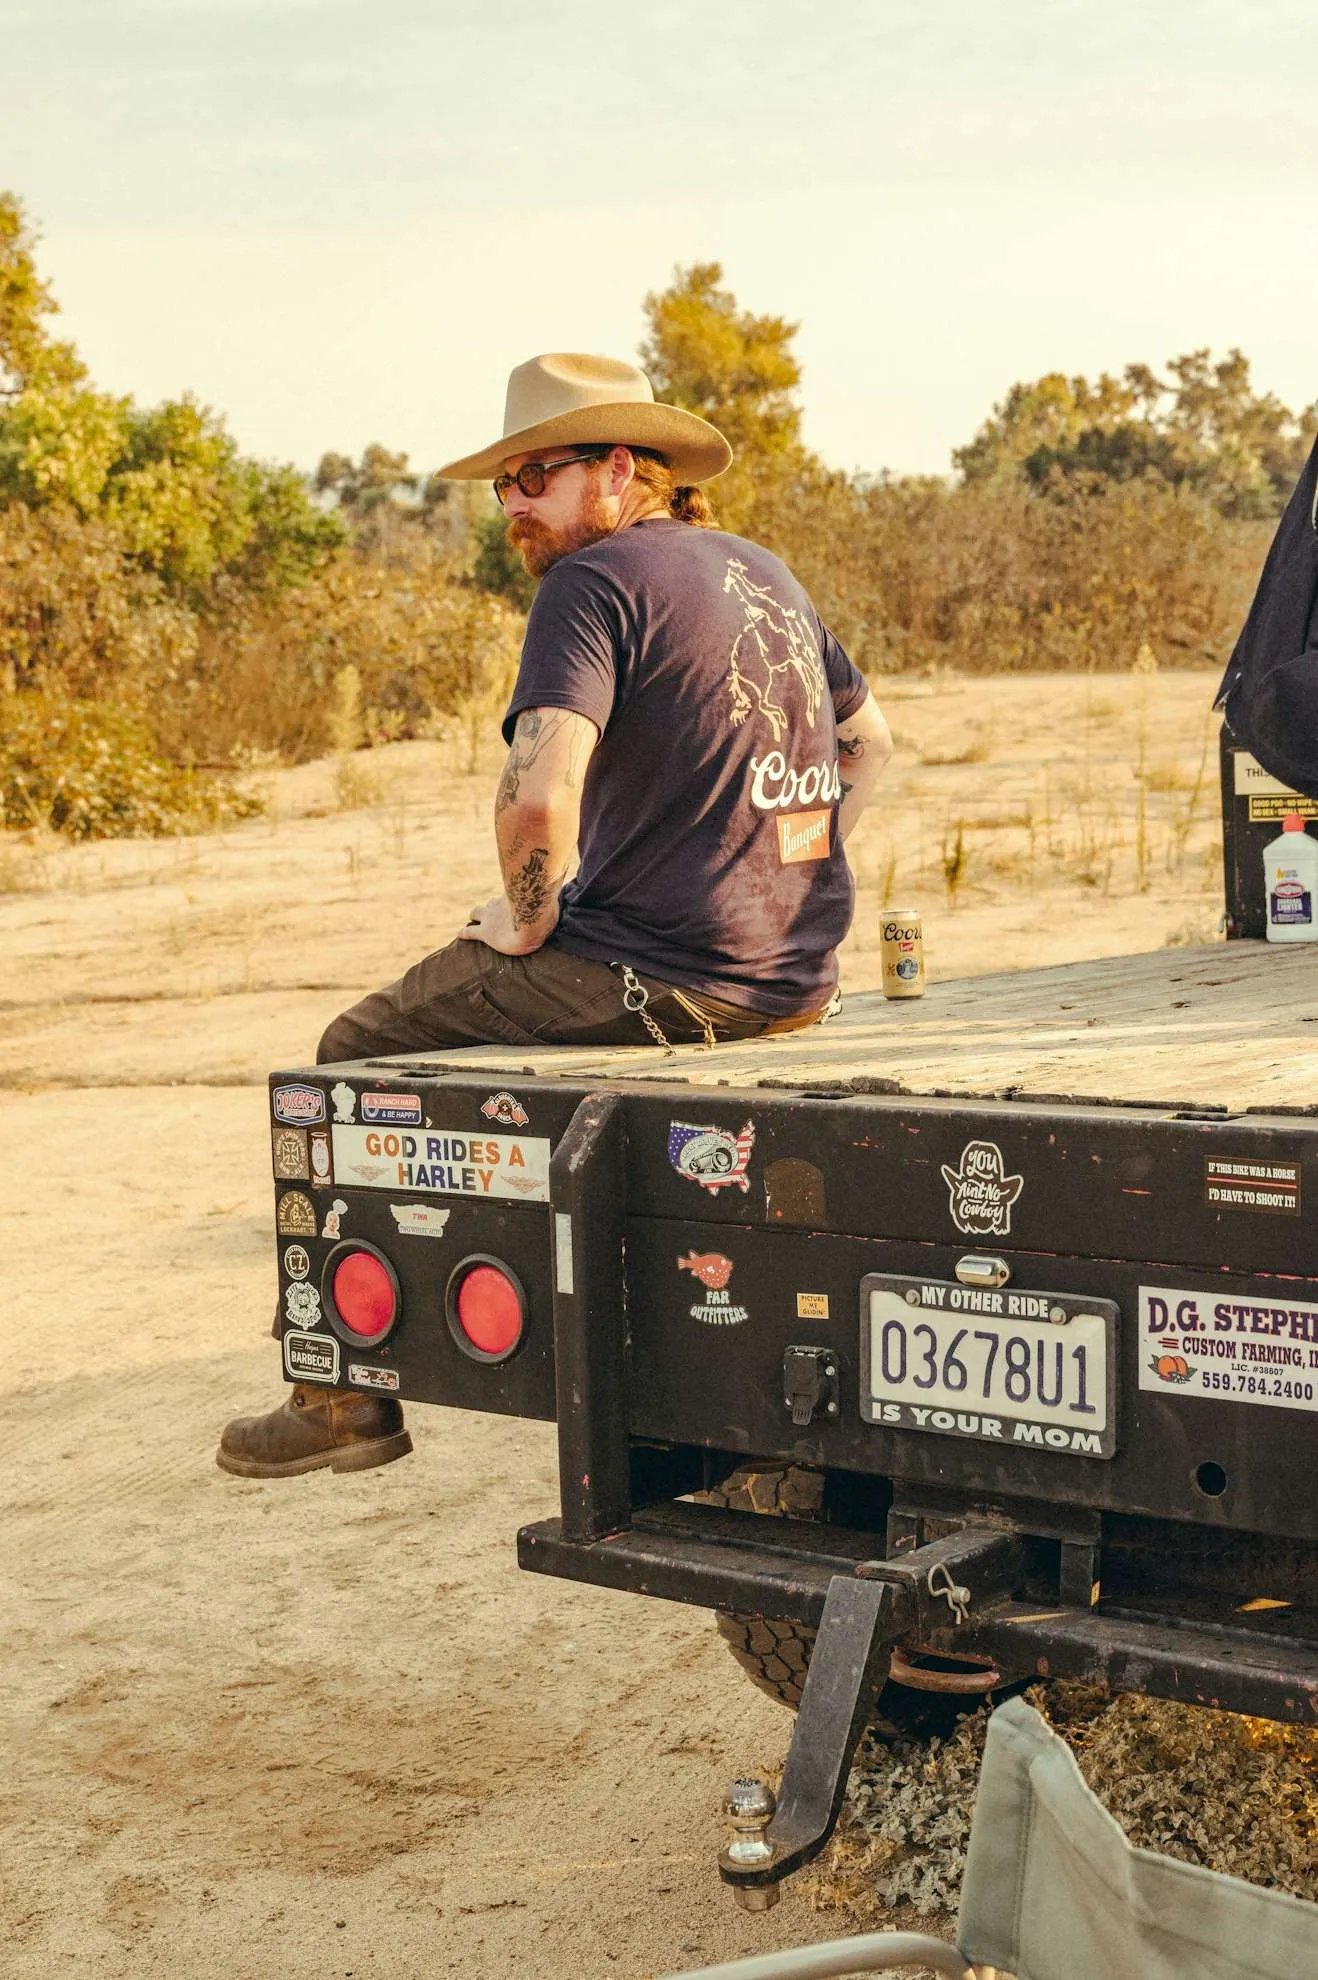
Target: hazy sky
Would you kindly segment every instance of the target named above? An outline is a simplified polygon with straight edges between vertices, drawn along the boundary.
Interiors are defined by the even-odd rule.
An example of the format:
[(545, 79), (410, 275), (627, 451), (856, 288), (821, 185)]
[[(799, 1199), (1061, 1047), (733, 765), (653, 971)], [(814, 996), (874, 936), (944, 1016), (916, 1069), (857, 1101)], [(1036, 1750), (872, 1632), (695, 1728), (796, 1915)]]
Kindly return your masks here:
[(498, 436), (507, 369), (530, 353), (559, 347), (635, 354), (643, 299), (680, 262), (717, 258), (743, 305), (799, 318), (807, 439), (837, 466), (940, 471), (1011, 382), (1055, 368), (1093, 372), (1205, 345), (1245, 349), (1260, 381), (1295, 406), (1318, 397), (1318, 45), (1313, 0), (670, 0), (644, 7), (623, 0), (0, 0), (0, 185), (17, 191), (44, 233), (42, 263), (98, 384), (148, 401), (189, 389), (226, 414), (244, 449), (313, 466), (321, 451), (384, 441), (427, 467)]

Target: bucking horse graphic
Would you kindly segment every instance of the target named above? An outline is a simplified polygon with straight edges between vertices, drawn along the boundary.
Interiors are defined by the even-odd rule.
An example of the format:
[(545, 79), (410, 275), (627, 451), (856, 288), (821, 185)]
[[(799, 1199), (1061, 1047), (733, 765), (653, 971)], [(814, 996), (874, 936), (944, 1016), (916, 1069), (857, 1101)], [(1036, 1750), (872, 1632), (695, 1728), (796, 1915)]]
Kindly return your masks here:
[(757, 710), (769, 721), (777, 744), (790, 726), (790, 717), (779, 699), (789, 673), (795, 673), (804, 693), (806, 719), (812, 729), (827, 685), (814, 634), (799, 612), (780, 603), (767, 588), (751, 583), (746, 565), (730, 558), (723, 588), (741, 603), (746, 621), (733, 646), (729, 671), (732, 726), (739, 726)]

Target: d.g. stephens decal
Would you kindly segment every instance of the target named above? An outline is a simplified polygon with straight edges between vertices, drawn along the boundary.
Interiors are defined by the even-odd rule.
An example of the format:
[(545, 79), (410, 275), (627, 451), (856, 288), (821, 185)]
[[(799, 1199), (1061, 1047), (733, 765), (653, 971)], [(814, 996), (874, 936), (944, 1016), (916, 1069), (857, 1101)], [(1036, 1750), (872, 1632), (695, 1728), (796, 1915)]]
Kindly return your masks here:
[(736, 1186), (745, 1194), (749, 1191), (747, 1171), (755, 1137), (754, 1125), (748, 1120), (737, 1134), (711, 1124), (693, 1124), (675, 1121), (670, 1123), (667, 1146), (669, 1161), (676, 1172), (714, 1195), (721, 1188)]

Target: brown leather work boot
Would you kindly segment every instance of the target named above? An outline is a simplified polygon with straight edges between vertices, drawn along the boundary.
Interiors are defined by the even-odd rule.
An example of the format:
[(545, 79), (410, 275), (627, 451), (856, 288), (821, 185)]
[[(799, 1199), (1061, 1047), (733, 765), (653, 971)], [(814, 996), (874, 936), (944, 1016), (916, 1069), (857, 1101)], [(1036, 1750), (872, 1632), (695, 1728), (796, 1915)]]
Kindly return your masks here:
[(262, 1416), (236, 1418), (226, 1425), (215, 1457), (220, 1468), (243, 1477), (270, 1478), (293, 1476), (326, 1466), (336, 1473), (361, 1470), (392, 1462), (412, 1451), (412, 1439), (403, 1425), (402, 1407), (394, 1398), (315, 1384), (296, 1384), (285, 1404)]

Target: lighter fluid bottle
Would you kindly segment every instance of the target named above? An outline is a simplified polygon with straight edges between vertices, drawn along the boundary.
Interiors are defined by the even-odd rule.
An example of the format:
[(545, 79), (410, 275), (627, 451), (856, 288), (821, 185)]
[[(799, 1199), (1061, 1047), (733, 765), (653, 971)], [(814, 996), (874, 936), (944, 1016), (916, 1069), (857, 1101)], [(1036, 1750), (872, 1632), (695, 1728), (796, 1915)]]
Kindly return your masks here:
[(1318, 940), (1318, 921), (1315, 917), (1315, 905), (1318, 901), (1318, 841), (1306, 834), (1304, 817), (1292, 812), (1284, 819), (1282, 832), (1263, 849), (1267, 912), (1266, 934), (1269, 942)]

